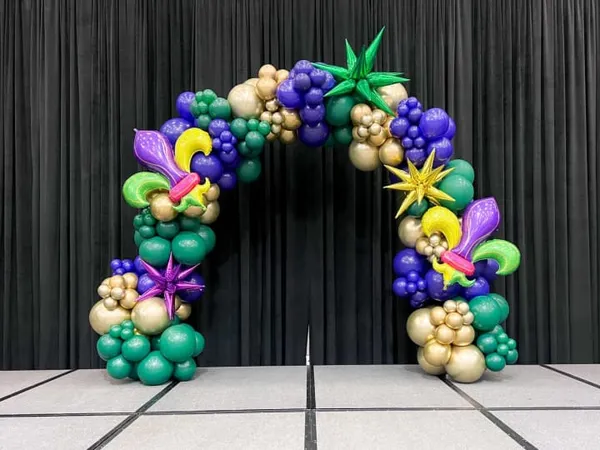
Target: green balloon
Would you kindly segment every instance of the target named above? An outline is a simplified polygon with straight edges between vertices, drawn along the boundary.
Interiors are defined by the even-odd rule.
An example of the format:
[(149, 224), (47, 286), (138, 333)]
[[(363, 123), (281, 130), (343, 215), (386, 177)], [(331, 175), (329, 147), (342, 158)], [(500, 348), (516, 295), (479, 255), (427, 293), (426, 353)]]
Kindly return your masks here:
[(262, 135), (266, 137), (270, 132), (271, 131), (271, 127), (269, 123), (265, 121), (261, 121), (259, 124), (258, 128), (258, 132), (262, 134)]
[(451, 173), (443, 179), (436, 187), (453, 198), (454, 198), (454, 201), (440, 200), (441, 205), (455, 212), (463, 209), (473, 200), (474, 192), (473, 184), (463, 176)]
[(252, 182), (258, 179), (260, 175), (262, 168), (261, 163), (259, 159), (247, 159), (243, 160), (236, 170), (239, 181), (246, 183)]
[(134, 241), (137, 247), (139, 247), (144, 241), (144, 239), (139, 232), (140, 231), (135, 231), (134, 236)]
[(160, 337), (158, 336), (154, 336), (151, 341), (151, 350), (160, 350)]
[(123, 328), (120, 336), (124, 341), (126, 341), (130, 339), (134, 336), (134, 334), (133, 330), (127, 328)]
[(113, 337), (109, 334), (105, 334), (98, 339), (96, 346), (97, 351), (101, 359), (105, 361), (115, 357), (121, 353), (122, 342), (120, 339)]
[(208, 225), (201, 224), (195, 232), (203, 239), (206, 249), (207, 253), (211, 252), (214, 248), (216, 244), (216, 235), (212, 229)]
[(186, 323), (181, 323), (181, 326), (186, 327), (192, 331), (193, 332), (195, 332), (195, 330), (190, 324)]
[(196, 362), (191, 358), (183, 362), (175, 364), (174, 374), (173, 375), (176, 380), (183, 381), (188, 381), (192, 379), (196, 371)]
[(482, 331), (490, 331), (494, 329), (496, 325), (498, 325), (502, 316), (502, 311), (495, 300), (486, 294), (472, 299), (469, 304), (470, 310), (474, 315), (473, 327), (477, 330)]
[(251, 119), (247, 121), (247, 126), (250, 131), (256, 131), (258, 130), (259, 122), (257, 119)]
[(203, 90), (201, 95), (202, 101), (203, 101), (208, 104), (210, 104), (217, 99), (217, 94), (211, 89), (207, 89)]
[(120, 325), (114, 325), (110, 328), (109, 333), (109, 335), (114, 338), (120, 338), (120, 336), (122, 329)]
[(349, 124), (351, 120), (350, 115), (352, 109), (356, 104), (356, 103), (353, 97), (349, 95), (343, 95), (339, 96), (331, 97), (326, 106), (326, 122), (333, 126), (340, 127)]
[(498, 346), (497, 340), (496, 340), (495, 336), (489, 333), (484, 333), (477, 338), (476, 345), (485, 355), (495, 352)]
[(509, 349), (507, 344), (499, 344), (497, 350), (497, 352), (499, 355), (504, 357), (507, 356)]
[(242, 156), (249, 157), (252, 152), (245, 141), (243, 141), (238, 143), (237, 148), (238, 153)]
[(201, 100), (198, 100), (198, 95), (190, 107), (190, 111), (194, 117), (195, 118), (197, 118), (200, 114), (205, 113), (200, 108)]
[(134, 325), (132, 321), (133, 320), (123, 320), (125, 321), (121, 322), (121, 327), (133, 330), (134, 329)]
[(193, 217), (188, 217), (184, 215), (180, 215), (179, 222), (181, 231), (189, 231), (196, 232), (196, 231), (201, 223), (197, 218)]
[(230, 130), (233, 135), (239, 140), (243, 140), (248, 132), (247, 121), (241, 118), (235, 118), (230, 124)]
[(205, 347), (205, 339), (201, 333), (194, 331), (195, 337), (195, 345), (194, 352), (192, 356), (196, 357), (202, 353)]
[(486, 365), (489, 370), (496, 372), (498, 372), (504, 369), (506, 365), (506, 360), (502, 356), (497, 353), (492, 353), (487, 355), (485, 359)]
[(231, 117), (231, 108), (227, 100), (223, 98), (219, 97), (210, 103), (209, 112), (210, 116), (214, 119), (218, 118), (223, 119), (228, 121)]
[(491, 332), (491, 334), (492, 334), (496, 337), (505, 332), (502, 326), (500, 325), (495, 326)]
[(192, 266), (200, 263), (204, 258), (206, 254), (206, 247), (202, 238), (196, 233), (188, 231), (182, 231), (172, 241), (172, 250), (174, 258), (181, 264)]
[(168, 222), (159, 222), (156, 226), (156, 232), (159, 236), (165, 238), (163, 239), (171, 240), (178, 234), (180, 230), (180, 226), (178, 222), (173, 220)]
[(333, 131), (332, 133), (330, 133), (324, 145), (325, 147), (330, 148), (334, 147), (336, 143), (336, 141), (333, 135)]
[(162, 333), (161, 338), (160, 351), (163, 356), (169, 360), (178, 363), (184, 362), (193, 356), (196, 344), (194, 331), (187, 327), (180, 325), (175, 325), (168, 328)]
[(513, 350), (516, 349), (517, 344), (515, 339), (512, 339), (512, 338), (507, 341), (507, 345), (509, 350)]
[(473, 183), (475, 178), (475, 173), (473, 168), (471, 164), (464, 160), (460, 159), (454, 159), (446, 164), (444, 170), (452, 168), (454, 170), (450, 173), (453, 175), (461, 175), (470, 182)]
[(152, 216), (150, 212), (144, 214), (144, 224), (147, 226), (155, 226), (157, 222), (155, 218)]
[(505, 333), (500, 333), (496, 335), (496, 338), (499, 344), (507, 344), (509, 340), (509, 338), (507, 334)]
[(169, 361), (158, 351), (153, 351), (139, 363), (138, 362), (137, 373), (139, 378), (142, 383), (146, 385), (158, 385), (163, 384), (169, 380), (173, 374), (174, 368), (173, 364)]
[(143, 224), (144, 226), (144, 220), (142, 215), (140, 214), (139, 214), (135, 216), (133, 222), (134, 227), (136, 230), (140, 228)]
[(142, 242), (139, 248), (139, 255), (145, 262), (156, 267), (162, 267), (167, 264), (171, 250), (171, 243), (163, 238), (156, 236)]
[(411, 216), (418, 217), (420, 217), (429, 209), (430, 205), (426, 200), (424, 200), (419, 204), (416, 202), (412, 203), (410, 207), (407, 210), (407, 214)]
[(140, 361), (144, 358), (150, 353), (151, 349), (151, 345), (149, 340), (146, 336), (136, 335), (131, 338), (124, 343), (122, 347), (122, 355), (128, 360), (132, 362), (136, 362)]
[(128, 376), (129, 378), (137, 381), (138, 379), (139, 381), (139, 377), (137, 373), (137, 368), (138, 364), (137, 363), (133, 363), (132, 366), (132, 368)]
[(205, 131), (207, 131), (211, 121), (212, 120), (209, 114), (205, 113), (199, 116), (196, 120), (196, 125), (200, 128)]
[(246, 135), (245, 142), (249, 150), (252, 152), (261, 151), (266, 141), (264, 136), (257, 131), (251, 131)]
[(517, 350), (515, 349), (511, 350), (509, 350), (506, 356), (506, 360), (507, 364), (511, 365), (516, 363), (519, 355)]
[(129, 376), (131, 372), (133, 366), (131, 362), (127, 361), (121, 354), (111, 359), (107, 363), (107, 371), (110, 376), (116, 379), (123, 379)]
[(353, 139), (352, 132), (352, 128), (349, 124), (345, 126), (334, 128), (332, 135), (337, 143), (344, 146), (350, 145)]
[(495, 300), (500, 308), (502, 312), (502, 317), (500, 322), (503, 322), (508, 318), (510, 309), (508, 303), (506, 299), (500, 295), (495, 293), (491, 293), (487, 295)]
[(156, 231), (154, 227), (152, 226), (144, 225), (140, 227), (138, 231), (142, 238), (147, 239), (154, 237), (156, 235)]

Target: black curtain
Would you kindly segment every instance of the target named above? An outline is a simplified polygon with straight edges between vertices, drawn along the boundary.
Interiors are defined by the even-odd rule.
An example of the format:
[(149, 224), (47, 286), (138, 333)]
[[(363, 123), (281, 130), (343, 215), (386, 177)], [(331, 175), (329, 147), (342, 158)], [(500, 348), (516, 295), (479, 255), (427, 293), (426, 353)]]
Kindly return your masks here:
[[(380, 70), (403, 70), (411, 80), (406, 87), (428, 107), (444, 106), (457, 121), (456, 155), (474, 162), (477, 196), (496, 195), (504, 216), (500, 236), (515, 242), (523, 252), (523, 265), (517, 273), (495, 284), (512, 305), (507, 331), (519, 341), (522, 362), (600, 362), (598, 156), (600, 15), (597, 0), (409, 0), (154, 0), (6, 0), (0, 3), (0, 160), (1, 218), (0, 357), (2, 369), (98, 367), (94, 335), (86, 321), (98, 284), (108, 273), (111, 258), (135, 256), (131, 221), (135, 213), (120, 197), (121, 183), (138, 168), (132, 153), (133, 127), (155, 129), (175, 114), (174, 101), (178, 92), (211, 88), (224, 97), (232, 86), (254, 75), (263, 62), (289, 68), (300, 58), (344, 64), (344, 37), (356, 46), (369, 42), (383, 25), (388, 28), (375, 66)], [(346, 149), (316, 149), (276, 145), (265, 150), (262, 179), (221, 197), (222, 214), (215, 226), (217, 247), (203, 267), (209, 289), (190, 320), (208, 338), (202, 365), (303, 364), (308, 325), (313, 363), (414, 363), (415, 349), (404, 332), (408, 306), (391, 295), (391, 261), (400, 246), (393, 217), (398, 200), (382, 190), (385, 173), (359, 174), (349, 163)]]

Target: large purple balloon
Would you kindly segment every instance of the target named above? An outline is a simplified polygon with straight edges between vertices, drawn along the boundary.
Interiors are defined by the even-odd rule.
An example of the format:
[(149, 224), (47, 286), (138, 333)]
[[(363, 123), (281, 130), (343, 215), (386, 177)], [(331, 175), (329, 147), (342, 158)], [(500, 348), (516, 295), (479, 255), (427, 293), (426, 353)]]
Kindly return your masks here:
[(398, 276), (407, 277), (409, 272), (414, 271), (421, 273), (424, 271), (426, 258), (418, 253), (417, 253), (415, 249), (410, 248), (406, 248), (397, 253), (393, 261), (393, 265), (394, 273)]
[(293, 84), (293, 80), (288, 78), (281, 83), (278, 87), (276, 92), (277, 98), (281, 104), (287, 108), (298, 109), (303, 106), (304, 102), (302, 97), (299, 93), (294, 90)]
[(419, 126), (424, 136), (430, 139), (435, 139), (442, 136), (447, 132), (449, 125), (449, 116), (442, 108), (431, 108), (423, 113), (419, 122)]
[(449, 139), (451, 139), (455, 136), (456, 132), (456, 125), (453, 119), (451, 118), (449, 118), (449, 124), (448, 129), (444, 135), (442, 136)]
[(427, 157), (426, 154), (425, 149), (413, 148), (405, 150), (405, 155), (406, 159), (410, 161), (417, 167), (419, 167), (423, 165)]
[(298, 60), (292, 69), (298, 74), (302, 73), (306, 74), (310, 74), (310, 73), (314, 68), (311, 62), (307, 60)]
[(475, 279), (475, 284), (470, 287), (464, 288), (464, 296), (468, 301), (475, 297), (488, 294), (490, 291), (490, 287), (488, 281), (483, 277), (479, 277)]
[(434, 166), (437, 167), (446, 164), (451, 158), (453, 154), (453, 146), (451, 142), (448, 138), (444, 137), (431, 142), (428, 146), (427, 151), (428, 157), (434, 149), (435, 151), (435, 155)]
[(141, 262), (141, 259), (139, 255), (134, 259), (134, 263), (135, 271), (138, 276), (138, 277), (147, 272), (145, 268)]
[(192, 157), (191, 164), (191, 171), (197, 173), (203, 178), (208, 178), (211, 183), (218, 183), (223, 174), (223, 165), (217, 156), (211, 153), (207, 156), (202, 153), (197, 153)]
[(490, 283), (494, 281), (497, 277), (497, 272), (499, 269), (499, 264), (496, 260), (488, 259), (489, 260), (478, 261), (475, 265), (476, 270), (475, 275), (478, 277), (483, 277)]
[(180, 118), (174, 118), (166, 121), (160, 128), (160, 132), (166, 136), (171, 144), (171, 145), (175, 145), (175, 143), (181, 134), (192, 126), (187, 120)]
[(430, 269), (425, 276), (427, 283), (427, 292), (431, 298), (440, 301), (445, 301), (453, 298), (460, 294), (461, 286), (458, 284), (449, 285), (447, 289), (444, 289), (444, 283), (442, 274), (439, 273), (433, 269)]
[(406, 118), (402, 117), (397, 117), (390, 122), (389, 130), (393, 137), (398, 138), (396, 139), (401, 139), (406, 136), (406, 134), (410, 126), (410, 122)]
[(195, 100), (195, 93), (187, 91), (189, 92), (184, 92), (179, 95), (176, 101), (176, 107), (177, 111), (181, 118), (182, 118), (189, 122), (194, 122), (195, 118), (191, 112), (190, 108), (192, 104)]
[(324, 122), (320, 122), (315, 126), (310, 126), (304, 123), (298, 130), (298, 136), (301, 142), (309, 146), (314, 147), (318, 147), (324, 145), (329, 135), (329, 130), (327, 126)]
[(155, 284), (153, 280), (151, 279), (147, 273), (145, 273), (140, 276), (138, 280), (137, 290), (140, 295), (144, 293), (154, 286)]
[(322, 103), (314, 107), (308, 106), (304, 106), (300, 111), (300, 117), (303, 123), (309, 126), (313, 127), (317, 125), (325, 119), (325, 114), (326, 112), (325, 107)]
[(229, 125), (225, 120), (221, 119), (215, 119), (210, 122), (208, 129), (209, 133), (211, 137), (216, 138), (220, 137), (221, 133), (227, 130), (229, 130)]
[(237, 178), (235, 173), (230, 171), (226, 171), (228, 172), (224, 172), (222, 176), (218, 182), (219, 187), (223, 190), (231, 190), (235, 187), (237, 182)]
[[(178, 292), (178, 294), (182, 300), (189, 303), (194, 302), (200, 299), (203, 295), (203, 291), (195, 290), (183, 290)], [(198, 272), (194, 272), (184, 281), (198, 285), (205, 285), (204, 279)]]

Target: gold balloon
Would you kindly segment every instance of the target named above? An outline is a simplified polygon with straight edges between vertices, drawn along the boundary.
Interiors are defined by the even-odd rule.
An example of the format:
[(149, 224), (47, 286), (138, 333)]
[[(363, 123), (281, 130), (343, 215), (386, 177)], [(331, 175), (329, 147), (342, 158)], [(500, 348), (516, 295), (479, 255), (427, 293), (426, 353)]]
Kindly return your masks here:
[(430, 321), (430, 308), (420, 308), (411, 313), (407, 320), (406, 327), (409, 338), (416, 344), (423, 347), (434, 335), (435, 329), (434, 325)]
[(124, 288), (118, 287), (114, 287), (116, 288), (112, 288), (111, 291), (110, 295), (113, 299), (117, 300), (121, 300), (124, 296), (125, 295), (125, 291)]
[(415, 217), (411, 216), (406, 216), (400, 223), (398, 227), (398, 235), (401, 241), (406, 247), (410, 247), (412, 248), (416, 246), (418, 239), (422, 237), (423, 233), (421, 225), (421, 220)]
[(258, 73), (259, 78), (270, 78), (274, 80), (276, 75), (277, 70), (273, 65), (269, 64), (264, 64), (266, 65), (261, 66)]
[(417, 240), (415, 247), (416, 250), (419, 254), (424, 255), (426, 250), (429, 246), (429, 242), (427, 238), (426, 237), (422, 237)]
[(138, 278), (136, 274), (132, 272), (128, 272), (123, 275), (124, 282), (125, 288), (133, 289), (137, 288)]
[(191, 305), (187, 304), (183, 304), (176, 310), (176, 314), (181, 320), (185, 320), (188, 319), (191, 314), (192, 309)]
[(268, 111), (263, 111), (263, 112), (260, 116), (259, 120), (261, 121), (265, 121), (270, 123), (272, 119), (272, 112)]
[(372, 171), (376, 169), (380, 166), (379, 153), (377, 148), (365, 143), (353, 141), (349, 147), (349, 157), (353, 165), (358, 169), (362, 171)]
[(118, 305), (119, 304), (118, 301), (113, 298), (109, 297), (103, 299), (104, 305), (106, 308), (107, 309), (110, 311), (114, 310)]
[(426, 343), (423, 350), (423, 356), (426, 361), (430, 364), (436, 366), (440, 366), (444, 365), (449, 361), (451, 354), (451, 349), (450, 345), (439, 344), (434, 338)]
[(382, 126), (386, 121), (387, 119), (387, 115), (384, 111), (379, 109), (375, 109), (372, 114), (374, 122)]
[(254, 118), (258, 118), (264, 109), (264, 104), (263, 102), (256, 93), (254, 87), (248, 84), (239, 84), (232, 88), (228, 95), (227, 99), (231, 107), (234, 116), (243, 118), (247, 120)]
[(468, 303), (463, 301), (459, 301), (461, 302), (457, 302), (457, 311), (461, 314), (463, 315), (469, 312), (470, 310)]
[(360, 127), (356, 126), (352, 128), (352, 133), (353, 141), (358, 142), (363, 142), (367, 139), (366, 138), (360, 135), (359, 132), (359, 128)]
[(103, 298), (110, 296), (111, 288), (110, 286), (105, 284), (101, 284), (98, 288), (97, 291), (98, 295)]
[(134, 325), (142, 334), (149, 335), (155, 335), (160, 333), (166, 329), (170, 323), (165, 304), (163, 299), (157, 297), (153, 297), (137, 303), (131, 312), (131, 319)]
[(289, 71), (285, 69), (280, 69), (279, 71), (278, 69), (275, 75), (275, 78), (278, 84), (280, 83), (289, 77)]
[(190, 217), (200, 217), (203, 213), (204, 215), (205, 210), (198, 206), (189, 206), (183, 213), (185, 216)]
[(281, 125), (277, 124), (272, 124), (271, 127), (271, 132), (275, 134), (280, 134), (282, 129)]
[(286, 129), (282, 129), (279, 135), (279, 140), (284, 144), (290, 144), (296, 141), (296, 133), (293, 131)]
[(272, 132), (270, 132), (266, 137), (267, 141), (269, 142), (273, 142), (277, 140), (278, 136)]
[(279, 112), (280, 112), (283, 118), (282, 127), (288, 130), (295, 130), (299, 128), (302, 123), (298, 113), (296, 111), (285, 108), (281, 108)]
[(485, 358), (482, 352), (474, 345), (469, 345), (462, 347), (453, 347), (450, 358), (445, 367), (446, 372), (454, 381), (462, 383), (471, 383), (480, 379), (486, 369)]
[(109, 285), (111, 288), (118, 287), (123, 287), (125, 286), (125, 282), (123, 277), (119, 275), (115, 275), (109, 279)]
[(178, 308), (182, 305), (182, 301), (181, 298), (177, 295), (176, 294), (174, 304), (175, 310), (180, 309)]
[(445, 311), (449, 313), (457, 310), (457, 302), (453, 300), (448, 300), (443, 303), (443, 307)]
[(436, 339), (439, 343), (449, 345), (454, 341), (455, 337), (455, 331), (446, 325), (442, 324), (436, 328), (435, 335)]
[(372, 114), (364, 114), (360, 119), (360, 124), (366, 127), (370, 127), (373, 123), (373, 118)]
[(394, 84), (378, 88), (377, 90), (378, 92), (389, 107), (395, 112), (397, 109), (399, 102), (404, 99), (408, 98), (408, 94), (404, 86), (400, 83), (396, 83)]
[(372, 114), (372, 109), (366, 104), (362, 103), (354, 106), (351, 111), (351, 119), (354, 125), (359, 125), (363, 116)]
[(120, 305), (124, 308), (128, 309), (132, 309), (136, 304), (136, 301), (139, 296), (138, 292), (134, 289), (129, 288), (125, 290), (125, 294), (124, 296), (120, 301)]
[(259, 79), (260, 78), (251, 78), (247, 80), (242, 84), (246, 84), (255, 87), (257, 83)]
[(357, 132), (358, 136), (362, 138), (366, 138), (369, 136), (369, 132), (367, 127), (365, 126), (358, 126), (357, 128)]
[(454, 346), (465, 346), (470, 344), (474, 341), (475, 337), (475, 331), (473, 327), (469, 325), (465, 325), (458, 329), (455, 333), (455, 338), (453, 342)]
[(276, 112), (272, 114), (272, 120), (273, 124), (281, 125), (283, 122), (283, 117), (281, 113), (277, 112)]
[(265, 103), (265, 107), (268, 112), (276, 112), (279, 108), (279, 104), (276, 98), (271, 100), (270, 100)]
[(419, 347), (418, 351), (417, 356), (418, 363), (423, 370), (427, 373), (433, 375), (441, 375), (445, 373), (444, 366), (435, 366), (428, 363), (425, 359), (423, 355), (423, 348)]
[(436, 306), (430, 310), (430, 320), (432, 324), (437, 326), (443, 324), (446, 317), (446, 312), (443, 308), (439, 306)]
[(212, 202), (217, 200), (219, 198), (220, 194), (220, 187), (216, 184), (211, 184), (210, 188), (209, 189), (204, 195), (208, 202)]
[(150, 202), (150, 209), (151, 213), (157, 220), (162, 221), (170, 221), (174, 219), (177, 215), (177, 211), (173, 209), (174, 204), (169, 198), (168, 193), (160, 193), (153, 198)]
[(256, 92), (258, 96), (262, 99), (267, 101), (275, 98), (275, 95), (277, 86), (277, 82), (273, 78), (261, 77), (255, 87)]
[(215, 222), (219, 216), (220, 210), (220, 206), (218, 201), (214, 201), (209, 203), (205, 212), (200, 217), (200, 222), (207, 225)]
[(383, 123), (383, 127), (387, 134), (388, 138), (391, 138), (392, 136), (389, 130), (390, 125), (394, 117), (390, 116), (388, 116), (388, 117), (384, 124)]
[(463, 326), (463, 316), (457, 312), (452, 312), (448, 314), (447, 314), (445, 318), (445, 324), (449, 326), (451, 328), (456, 330)]
[(368, 143), (369, 143), (374, 146), (377, 147), (381, 146), (387, 139), (387, 137), (383, 129), (381, 129), (378, 135), (370, 135), (368, 138)]
[(384, 143), (381, 146), (379, 150), (379, 157), (382, 163), (388, 165), (393, 166), (397, 166), (401, 164), (404, 158), (404, 150), (400, 143), (397, 139), (388, 137)]
[(119, 306), (112, 310), (107, 309), (104, 304), (104, 300), (99, 300), (91, 309), (89, 315), (89, 321), (92, 328), (97, 334), (102, 335), (107, 333), (113, 325), (119, 325), (122, 321), (130, 319), (131, 315), (130, 311)]
[(377, 123), (373, 123), (369, 128), (369, 131), (370, 135), (374, 136), (379, 135), (382, 131), (383, 129), (381, 125)]
[(473, 323), (474, 319), (474, 314), (470, 311), (463, 315), (463, 324), (465, 325), (469, 325)]

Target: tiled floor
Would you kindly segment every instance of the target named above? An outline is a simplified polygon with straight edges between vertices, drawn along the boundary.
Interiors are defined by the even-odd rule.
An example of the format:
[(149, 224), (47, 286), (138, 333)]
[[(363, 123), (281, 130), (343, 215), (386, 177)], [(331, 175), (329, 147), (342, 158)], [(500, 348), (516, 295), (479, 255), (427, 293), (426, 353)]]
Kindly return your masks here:
[(461, 385), (423, 374), (416, 366), (350, 366), (219, 368), (199, 369), (193, 381), (146, 388), (138, 383), (113, 381), (101, 370), (0, 372), (0, 449), (162, 449), (278, 449), (462, 449), (599, 449), (598, 427), (600, 422), (600, 366), (558, 365), (554, 366), (513, 366), (498, 374), (488, 373), (479, 384)]

